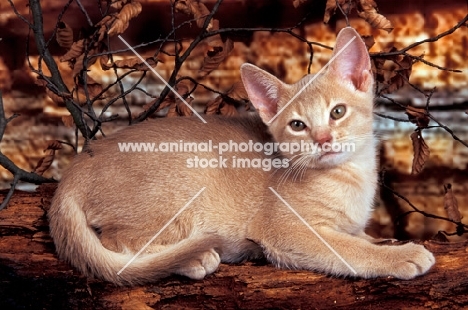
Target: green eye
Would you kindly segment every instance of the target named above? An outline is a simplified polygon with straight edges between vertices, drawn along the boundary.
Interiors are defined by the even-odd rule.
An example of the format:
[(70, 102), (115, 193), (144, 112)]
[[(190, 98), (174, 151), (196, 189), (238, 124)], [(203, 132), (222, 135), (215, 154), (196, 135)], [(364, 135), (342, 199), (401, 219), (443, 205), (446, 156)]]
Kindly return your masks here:
[(330, 117), (335, 120), (337, 120), (341, 118), (345, 115), (346, 111), (346, 107), (343, 105), (336, 105), (332, 110), (330, 114)]
[(297, 120), (293, 120), (292, 122), (291, 120), (290, 127), (291, 127), (293, 131), (301, 131), (305, 129), (306, 127), (306, 125), (301, 121)]

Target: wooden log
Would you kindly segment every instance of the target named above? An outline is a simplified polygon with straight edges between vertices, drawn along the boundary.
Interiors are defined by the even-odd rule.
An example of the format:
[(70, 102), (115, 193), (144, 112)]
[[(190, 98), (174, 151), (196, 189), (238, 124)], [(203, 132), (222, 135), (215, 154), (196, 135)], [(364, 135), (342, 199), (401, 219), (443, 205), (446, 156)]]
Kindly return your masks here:
[(134, 287), (120, 287), (95, 279), (87, 279), (66, 263), (58, 260), (54, 253), (54, 245), (48, 234), (46, 211), (55, 186), (42, 187), (39, 193), (16, 192), (9, 206), (0, 212), (0, 309), (196, 309), (327, 309), (331, 308), (354, 309), (432, 309), (436, 308), (459, 309), (468, 307), (468, 242), (457, 243), (425, 242), (425, 246), (435, 254), (437, 262), (428, 274), (409, 281), (404, 281), (389, 277), (366, 280), (357, 278), (335, 278), (312, 272), (284, 270), (277, 269), (265, 262), (252, 262), (236, 265), (222, 264), (217, 272), (200, 281), (174, 276), (152, 284)]

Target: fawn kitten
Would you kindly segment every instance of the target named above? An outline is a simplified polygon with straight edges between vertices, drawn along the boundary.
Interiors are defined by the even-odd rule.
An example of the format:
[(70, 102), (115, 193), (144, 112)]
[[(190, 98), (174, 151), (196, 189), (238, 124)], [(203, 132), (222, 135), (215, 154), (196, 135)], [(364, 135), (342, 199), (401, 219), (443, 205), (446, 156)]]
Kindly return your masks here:
[[(422, 246), (410, 243), (399, 246), (377, 245), (363, 232), (371, 213), (376, 187), (376, 143), (372, 133), (373, 80), (368, 52), (356, 31), (348, 27), (339, 32), (334, 53), (335, 58), (325, 73), (317, 77), (307, 76), (295, 84), (289, 85), (253, 65), (245, 64), (241, 67), (241, 75), (250, 99), (259, 114), (228, 118), (215, 116), (205, 117), (207, 124), (203, 124), (198, 118), (170, 118), (148, 121), (91, 144), (90, 152), (79, 154), (63, 176), (49, 211), (50, 228), (59, 256), (69, 261), (86, 275), (99, 277), (120, 285), (144, 283), (173, 274), (180, 274), (198, 280), (216, 270), (220, 262), (237, 262), (264, 256), (278, 267), (314, 270), (333, 275), (356, 275), (362, 277), (392, 276), (408, 280), (428, 271), (435, 261), (433, 255)], [(221, 154), (220, 150), (176, 152), (120, 152), (118, 144), (123, 142), (174, 143), (206, 143), (210, 139), (213, 145), (249, 143), (254, 146), (277, 146), (278, 151), (228, 150)], [(305, 150), (281, 148), (296, 143), (314, 143), (322, 148)], [(330, 143), (353, 143), (354, 149), (327, 149)], [(152, 239), (172, 218), (173, 220), (156, 238)], [(305, 220), (309, 228), (293, 211)]]

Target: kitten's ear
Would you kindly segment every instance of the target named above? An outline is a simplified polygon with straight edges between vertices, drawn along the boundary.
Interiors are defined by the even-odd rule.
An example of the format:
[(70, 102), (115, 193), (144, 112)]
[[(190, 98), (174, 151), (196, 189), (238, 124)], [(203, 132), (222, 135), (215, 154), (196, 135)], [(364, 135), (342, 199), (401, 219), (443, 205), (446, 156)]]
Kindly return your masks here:
[[(332, 74), (332, 75), (348, 82), (356, 89), (365, 92), (369, 91), (371, 89), (373, 82), (373, 78), (371, 72), (371, 65), (369, 55), (366, 47), (360, 35), (352, 27), (346, 27), (341, 30), (338, 35), (336, 44), (334, 49), (333, 56), (339, 54), (331, 63), (327, 73)], [(346, 45), (352, 40), (352, 41), (347, 47)]]
[(241, 67), (241, 77), (249, 98), (252, 103), (259, 113), (264, 123), (268, 123), (276, 114), (278, 109), (278, 103), (280, 96), (282, 86), (285, 84), (274, 76), (259, 68), (253, 65), (245, 63)]

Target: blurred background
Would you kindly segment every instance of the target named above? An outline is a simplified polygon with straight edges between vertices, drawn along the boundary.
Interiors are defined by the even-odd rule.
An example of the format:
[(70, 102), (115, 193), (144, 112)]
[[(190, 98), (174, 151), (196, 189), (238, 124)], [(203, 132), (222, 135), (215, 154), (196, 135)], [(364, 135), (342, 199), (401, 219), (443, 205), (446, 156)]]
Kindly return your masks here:
[[(7, 116), (16, 113), (21, 114), (9, 124), (0, 146), (2, 152), (23, 169), (31, 172), (44, 155), (44, 149), (51, 140), (76, 141), (74, 129), (63, 124), (62, 117), (69, 114), (65, 107), (59, 106), (46, 95), (43, 87), (36, 85), (36, 76), (28, 67), (27, 54), (29, 30), (26, 24), (16, 16), (8, 1), (1, 1), (0, 6), (0, 87)], [(462, 215), (468, 219), (468, 147), (453, 139), (452, 135), (442, 128), (431, 128), (424, 131), (423, 136), (431, 152), (423, 171), (417, 175), (411, 175), (413, 152), (410, 135), (416, 127), (413, 123), (396, 121), (375, 116), (375, 130), (380, 139), (381, 166), (386, 172), (383, 179), (388, 186), (407, 198), (422, 211), (446, 217), (444, 206), (444, 185), (451, 183)], [(204, 77), (199, 72), (206, 51), (203, 45), (194, 50), (181, 69), (180, 75), (189, 76), (217, 91), (226, 92), (236, 83), (240, 81), (239, 68), (242, 63), (251, 62), (271, 72), (286, 82), (295, 82), (307, 73), (311, 54), (308, 45), (287, 33), (264, 32), (240, 33), (234, 38), (234, 49), (215, 71)], [(437, 87), (431, 99), (430, 112), (442, 123), (451, 129), (456, 136), (468, 144), (468, 27), (462, 27), (452, 34), (432, 43), (425, 43), (409, 51), (413, 55), (424, 55), (424, 59), (442, 67), (463, 70), (459, 73), (443, 71), (419, 62), (414, 65), (410, 78), (412, 84), (427, 91)], [(468, 14), (467, 0), (427, 1), (419, 0), (411, 1), (397, 0), (393, 1), (376, 1), (381, 13), (391, 21), (394, 27), (393, 32), (373, 29), (362, 19), (350, 15), (349, 23), (362, 35), (373, 35), (375, 42), (370, 53), (388, 50), (393, 46), (399, 49), (418, 41), (433, 37), (451, 28)], [(267, 1), (225, 0), (215, 16), (220, 22), (220, 28), (293, 27), (309, 12), (306, 23), (294, 30), (294, 34), (330, 47), (334, 45), (336, 33), (347, 24), (339, 12), (326, 24), (322, 23), (326, 1), (310, 1), (295, 9), (292, 0)], [(440, 230), (455, 232), (454, 224), (414, 214), (406, 217), (396, 227), (395, 220), (399, 214), (412, 209), (406, 203), (383, 188), (376, 200), (376, 213), (368, 231), (374, 236), (429, 239)], [(130, 22), (130, 26), (121, 36), (132, 45), (153, 41), (166, 35), (171, 29), (171, 6), (168, 0), (141, 0), (142, 12)], [(45, 37), (50, 38), (66, 1), (43, 0), (41, 4), (43, 8)], [(424, 108), (427, 99), (409, 84), (388, 96), (402, 103)], [(87, 18), (73, 1), (61, 19), (78, 34), (88, 26)], [(51, 167), (44, 175), (59, 179), (62, 171), (73, 157), (73, 149), (65, 147), (59, 150)], [(120, 114), (115, 121), (103, 125), (103, 133), (108, 134), (128, 124), (128, 116), (120, 99), (106, 113), (110, 115)], [(60, 63), (59, 57), (67, 52), (51, 39), (50, 49), (58, 64), (67, 85), (73, 85), (72, 69), (65, 63)], [(138, 115), (152, 99), (143, 93), (135, 91), (126, 96), (133, 115)], [(318, 72), (331, 56), (331, 50), (314, 45), (311, 72)], [(89, 68), (89, 76), (105, 86), (116, 79), (112, 70), (106, 71), (96, 64)], [(376, 100), (376, 112), (402, 119), (408, 119), (403, 110), (382, 100)], [(193, 94), (195, 107), (202, 112), (206, 102), (218, 96), (199, 86)], [(156, 96), (165, 85), (155, 76), (149, 72), (140, 86)], [(173, 58), (161, 53), (156, 69), (167, 81), (173, 69)], [(177, 32), (178, 36), (188, 39), (181, 44), (186, 49), (199, 30), (195, 24), (188, 24)], [(98, 22), (101, 18), (96, 0), (82, 0), (83, 5), (91, 21)], [(38, 56), (33, 39), (29, 39), (29, 61), (37, 68)], [(19, 13), (29, 18), (27, 0), (12, 0)], [(13, 176), (7, 171), (0, 167), (1, 188), (8, 188)], [(152, 56), (158, 46), (153, 44), (137, 49), (142, 55)], [(136, 74), (123, 79), (123, 87), (130, 88), (140, 76)], [(110, 43), (114, 50), (123, 49), (123, 44), (115, 37)], [(20, 184), (22, 190), (34, 190), (31, 184)], [(187, 16), (177, 13), (176, 21), (188, 20)], [(210, 9), (216, 1), (201, 1)], [(115, 59), (125, 59), (130, 53), (119, 54)], [(452, 240), (466, 239), (455, 235)], [(103, 99), (95, 108), (105, 104)]]

